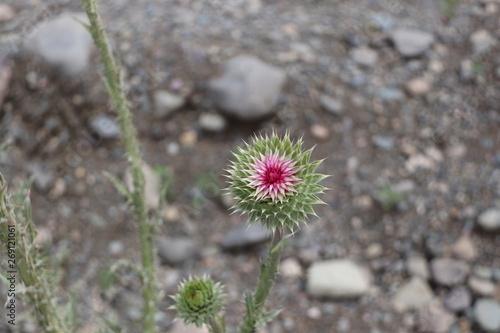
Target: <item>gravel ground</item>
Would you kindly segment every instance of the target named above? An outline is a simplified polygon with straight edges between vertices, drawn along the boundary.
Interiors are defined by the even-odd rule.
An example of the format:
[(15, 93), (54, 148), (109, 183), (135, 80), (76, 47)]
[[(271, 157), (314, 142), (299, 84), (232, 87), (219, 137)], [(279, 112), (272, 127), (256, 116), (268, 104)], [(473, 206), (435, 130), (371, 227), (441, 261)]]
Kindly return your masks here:
[[(266, 255), (265, 235), (257, 229), (252, 239), (239, 227), (245, 216), (229, 215), (230, 200), (222, 195), (223, 173), (232, 150), (256, 132), (289, 131), (293, 137), (303, 136), (306, 147), (316, 145), (313, 158), (327, 158), (318, 171), (332, 176), (323, 182), (330, 190), (322, 198), (327, 204), (289, 243), (269, 305), (284, 309), (275, 321), (262, 332), (500, 332), (500, 56), (500, 3), (496, 0), (462, 1), (449, 13), (443, 6), (454, 1), (343, 0), (289, 1), (234, 0), (222, 1), (127, 0), (101, 3), (101, 12), (114, 50), (120, 59), (145, 159), (150, 166), (167, 166), (174, 176), (166, 207), (160, 213), (164, 222), (158, 235), (160, 264), (159, 279), (166, 295), (175, 293), (178, 281), (190, 274), (208, 273), (226, 286), (229, 331), (234, 331), (243, 310), (242, 293), (255, 285), (261, 258)], [(124, 153), (100, 77), (98, 60), (85, 35), (74, 34), (78, 52), (63, 59), (54, 58), (59, 70), (42, 59), (52, 49), (30, 48), (34, 29), (67, 11), (80, 12), (77, 1), (10, 0), (0, 10), (0, 73), (6, 66), (12, 70), (11, 79), (4, 90), (0, 74), (0, 98), (6, 90), (0, 114), (0, 140), (13, 140), (12, 148), (0, 157), (0, 168), (13, 187), (32, 174), (35, 178), (32, 194), (33, 216), (53, 256), (66, 251), (62, 280), (64, 290), (76, 289), (81, 323), (79, 332), (95, 332), (97, 317), (110, 318), (132, 332), (139, 332), (140, 288), (135, 274), (126, 271), (110, 288), (104, 288), (100, 272), (122, 256), (138, 263), (139, 257), (135, 222), (128, 205), (103, 175), (103, 170), (125, 177)], [(223, 66), (230, 58), (250, 54), (286, 74), (287, 80), (264, 119), (248, 121), (236, 112), (220, 112), (222, 102), (211, 94), (212, 80), (224, 73)], [(171, 300), (167, 296), (160, 302), (159, 331), (180, 332), (172, 322)], [(20, 321), (19, 332), (37, 332), (28, 316)], [(52, 30), (50, 35), (69, 36), (71, 22), (66, 28)], [(241, 106), (252, 91), (243, 89)], [(13, 331), (2, 319), (0, 331)]]

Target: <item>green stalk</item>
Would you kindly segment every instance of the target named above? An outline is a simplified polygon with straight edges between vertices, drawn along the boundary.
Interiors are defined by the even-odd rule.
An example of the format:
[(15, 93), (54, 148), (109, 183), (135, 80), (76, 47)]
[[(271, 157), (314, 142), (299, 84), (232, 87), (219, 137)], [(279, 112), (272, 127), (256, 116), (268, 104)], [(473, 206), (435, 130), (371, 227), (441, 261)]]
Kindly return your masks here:
[(216, 317), (209, 320), (209, 329), (210, 333), (226, 333), (226, 329), (225, 322), (223, 317), (219, 315), (216, 316)]
[(257, 325), (262, 322), (264, 314), (264, 308), (265, 302), (274, 283), (278, 270), (278, 266), (280, 262), (283, 250), (282, 235), (282, 230), (276, 229), (273, 235), (267, 261), (261, 265), (261, 272), (256, 290), (253, 295), (247, 295), (246, 304), (247, 302), (247, 310), (242, 324), (239, 329), (239, 333), (253, 333), (257, 331)]
[(132, 195), (132, 200), (135, 214), (139, 222), (139, 236), (143, 274), (143, 292), (144, 310), (143, 333), (152, 333), (156, 330), (154, 317), (158, 301), (158, 289), (155, 278), (156, 271), (153, 240), (155, 226), (148, 218), (144, 192), (145, 183), (143, 173), (141, 168), (143, 161), (140, 153), (135, 129), (132, 122), (132, 118), (125, 95), (120, 76), (120, 70), (115, 61), (109, 46), (109, 42), (98, 13), (95, 0), (81, 0), (81, 4), (88, 17), (90, 25), (88, 28), (99, 51), (104, 68), (106, 88), (118, 115), (118, 120), (123, 136), (123, 140), (133, 180), (134, 189)]

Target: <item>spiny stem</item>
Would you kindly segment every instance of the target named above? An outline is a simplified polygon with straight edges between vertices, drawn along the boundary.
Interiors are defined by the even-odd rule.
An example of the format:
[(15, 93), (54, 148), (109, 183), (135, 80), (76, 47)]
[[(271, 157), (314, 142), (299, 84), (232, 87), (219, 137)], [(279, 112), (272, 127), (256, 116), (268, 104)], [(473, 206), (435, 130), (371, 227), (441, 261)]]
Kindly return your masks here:
[(155, 332), (155, 322), (154, 317), (158, 301), (158, 289), (155, 278), (156, 269), (153, 243), (154, 225), (148, 218), (144, 192), (145, 183), (142, 169), (143, 161), (140, 153), (135, 129), (133, 125), (131, 113), (129, 109), (120, 77), (120, 70), (113, 57), (105, 31), (98, 13), (95, 0), (81, 0), (82, 6), (86, 12), (90, 23), (89, 30), (99, 51), (104, 70), (106, 87), (118, 115), (118, 120), (123, 136), (123, 140), (133, 180), (134, 189), (132, 196), (134, 211), (139, 223), (139, 236), (143, 273), (143, 291), (144, 311), (143, 332), (150, 333)]
[(273, 233), (272, 239), (267, 260), (261, 267), (261, 272), (255, 293), (251, 295), (252, 311), (247, 311), (242, 324), (239, 329), (239, 333), (252, 333), (256, 332), (257, 328), (256, 326), (263, 313), (265, 302), (274, 283), (278, 270), (278, 266), (280, 262), (283, 250), (282, 235), (283, 230), (277, 229)]

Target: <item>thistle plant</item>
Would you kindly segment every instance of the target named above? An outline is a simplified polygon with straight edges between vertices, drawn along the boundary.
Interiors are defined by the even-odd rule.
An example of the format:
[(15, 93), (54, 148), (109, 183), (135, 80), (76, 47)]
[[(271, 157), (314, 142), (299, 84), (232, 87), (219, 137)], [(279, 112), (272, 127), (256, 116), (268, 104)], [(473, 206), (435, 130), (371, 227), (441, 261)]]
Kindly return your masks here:
[[(318, 183), (328, 176), (315, 173), (321, 161), (310, 161), (313, 149), (303, 151), (301, 139), (293, 142), (287, 133), (281, 138), (274, 133), (270, 136), (254, 137), (252, 144), (246, 144), (235, 152), (227, 176), (229, 180), (228, 192), (237, 200), (232, 210), (248, 215), (249, 224), (260, 222), (271, 232), (272, 238), (267, 261), (261, 265), (261, 272), (255, 293), (246, 293), (244, 299), (246, 313), (239, 328), (239, 333), (253, 333), (261, 326), (275, 317), (279, 311), (264, 311), (265, 303), (276, 276), (283, 249), (283, 236), (287, 229), (293, 232), (303, 223), (307, 221), (309, 215), (315, 215), (313, 206), (324, 202), (318, 197), (326, 188)], [(211, 311), (203, 312), (203, 321), (199, 317), (199, 307), (186, 306), (193, 298), (197, 299), (199, 295), (190, 293), (186, 283), (180, 285), (179, 294), (173, 298), (177, 304), (173, 307), (179, 311), (178, 317), (184, 319), (186, 323), (199, 321), (207, 323), (212, 332), (225, 332), (215, 330), (211, 323), (221, 316)]]

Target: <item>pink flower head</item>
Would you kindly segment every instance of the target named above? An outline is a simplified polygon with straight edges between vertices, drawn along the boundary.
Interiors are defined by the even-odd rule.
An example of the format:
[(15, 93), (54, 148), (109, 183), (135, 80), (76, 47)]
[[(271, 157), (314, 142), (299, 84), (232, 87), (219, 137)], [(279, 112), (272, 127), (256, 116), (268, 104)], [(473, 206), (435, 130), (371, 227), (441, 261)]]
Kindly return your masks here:
[(294, 175), (298, 172), (295, 166), (295, 161), (286, 159), (276, 154), (262, 155), (261, 153), (261, 159), (256, 158), (254, 163), (249, 165), (254, 169), (250, 170), (252, 174), (249, 178), (253, 180), (248, 185), (257, 189), (254, 195), (259, 201), (267, 198), (271, 198), (272, 202), (282, 201), (292, 192), (296, 192), (294, 183), (301, 180)]

